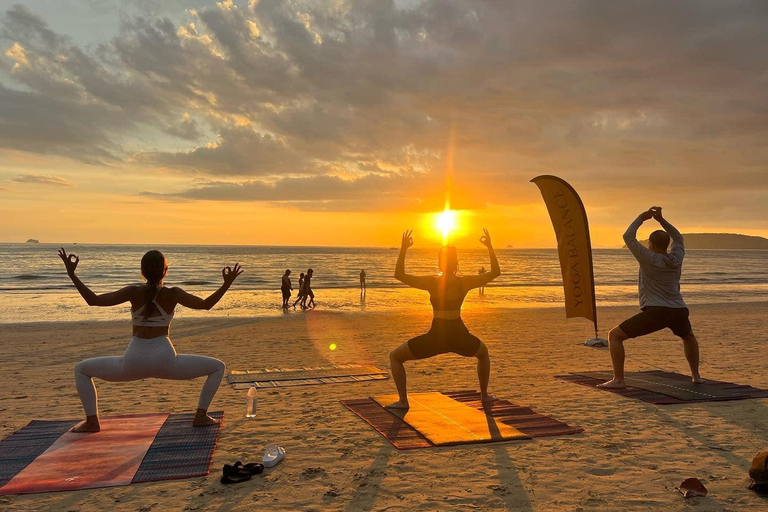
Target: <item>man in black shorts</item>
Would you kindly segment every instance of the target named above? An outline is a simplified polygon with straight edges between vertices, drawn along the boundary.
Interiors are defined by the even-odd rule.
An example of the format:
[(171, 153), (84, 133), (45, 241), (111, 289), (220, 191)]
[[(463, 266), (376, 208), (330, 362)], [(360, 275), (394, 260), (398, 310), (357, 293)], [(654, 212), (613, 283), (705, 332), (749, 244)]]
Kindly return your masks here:
[[(640, 307), (641, 312), (613, 328), (609, 333), (610, 351), (614, 375), (612, 380), (599, 386), (607, 388), (625, 388), (624, 375), (625, 353), (623, 343), (626, 339), (640, 337), (669, 327), (674, 334), (682, 339), (686, 358), (690, 366), (693, 383), (700, 383), (704, 381), (699, 374), (699, 346), (688, 319), (689, 311), (680, 293), (680, 281), (684, 250), (683, 238), (679, 231), (663, 218), (661, 207), (653, 207), (647, 211), (641, 213), (629, 227), (623, 237), (627, 247), (638, 261), (640, 266), (638, 283)], [(637, 229), (649, 218), (655, 218), (664, 229), (655, 231), (650, 235), (648, 248), (644, 247), (636, 238)], [(672, 242), (668, 252), (670, 237)]]
[(286, 310), (289, 306), (288, 302), (291, 297), (292, 285), (290, 278), (291, 270), (287, 269), (282, 277), (281, 287), (282, 301), (282, 307)]

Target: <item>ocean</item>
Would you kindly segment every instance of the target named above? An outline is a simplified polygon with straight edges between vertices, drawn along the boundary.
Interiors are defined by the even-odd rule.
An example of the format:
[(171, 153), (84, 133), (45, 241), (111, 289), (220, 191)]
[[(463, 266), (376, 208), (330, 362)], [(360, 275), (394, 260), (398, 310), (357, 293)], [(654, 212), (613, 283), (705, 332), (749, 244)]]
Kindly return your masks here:
[[(219, 316), (271, 316), (303, 313), (299, 311), (282, 312), (279, 288), (283, 272), (290, 267), (295, 289), (300, 273), (311, 267), (314, 271), (313, 285), (318, 309), (353, 312), (415, 309), (430, 310), (426, 292), (409, 289), (392, 278), (398, 253), (397, 249), (373, 248), (172, 245), (168, 246), (109, 245), (79, 244), (64, 247), (81, 257), (77, 275), (97, 293), (112, 291), (128, 284), (140, 282), (139, 261), (146, 250), (159, 249), (167, 256), (170, 268), (166, 286), (182, 286), (188, 291), (205, 296), (221, 284), (221, 268), (239, 262), (245, 271), (218, 305), (212, 311), (192, 311), (179, 306), (176, 317)], [(0, 294), (3, 306), (0, 310), (0, 323), (129, 319), (128, 305), (111, 308), (89, 308), (72, 285), (57, 254), (58, 244), (0, 244)], [(688, 304), (768, 301), (768, 251), (691, 250), (686, 253), (681, 290)], [(470, 291), (464, 308), (532, 307), (562, 307), (563, 295), (557, 252), (553, 249), (499, 249), (498, 256), (503, 274), (487, 287), (484, 296)], [(627, 249), (595, 249), (593, 254), (598, 306), (637, 305), (637, 264)], [(411, 248), (405, 267), (409, 273), (436, 275), (436, 249)], [(490, 267), (486, 249), (459, 249), (460, 274), (476, 274), (481, 266)], [(364, 301), (360, 299), (358, 275), (361, 269), (366, 271), (368, 291)]]

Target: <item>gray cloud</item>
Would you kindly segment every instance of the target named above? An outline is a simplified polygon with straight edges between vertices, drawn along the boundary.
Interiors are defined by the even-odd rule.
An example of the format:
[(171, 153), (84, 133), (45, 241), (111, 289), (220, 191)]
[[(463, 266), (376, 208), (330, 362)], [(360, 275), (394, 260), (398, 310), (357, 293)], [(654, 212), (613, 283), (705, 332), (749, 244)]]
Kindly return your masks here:
[(307, 164), (306, 157), (295, 152), (283, 141), (270, 135), (259, 134), (251, 128), (226, 128), (221, 130), (217, 141), (186, 152), (146, 154), (142, 156), (146, 161), (163, 166), (194, 170), (223, 175), (270, 175), (301, 172)]
[(39, 93), (15, 90), (0, 85), (0, 146), (13, 149), (35, 153), (64, 155), (86, 163), (96, 163), (115, 161), (121, 150), (119, 143), (111, 138), (107, 127), (111, 127), (114, 131), (119, 131), (120, 119), (114, 113), (94, 105), (82, 105), (60, 98)]
[(44, 185), (49, 186), (68, 187), (73, 185), (67, 180), (58, 176), (42, 175), (35, 175), (28, 174), (24, 175), (21, 175), (15, 178), (11, 179), (11, 181), (20, 183)]
[(202, 138), (202, 133), (198, 124), (187, 112), (180, 120), (165, 127), (164, 131), (171, 135), (183, 139), (193, 141)]
[[(3, 17), (4, 56), (0, 62), (7, 81), (0, 89), (0, 146), (26, 151), (62, 155), (88, 162), (130, 160), (148, 167), (166, 167), (214, 182), (174, 194), (189, 199), (290, 202), (305, 208), (372, 209), (431, 200), (417, 182), (439, 189), (453, 140), (456, 180), (466, 197), (477, 192), (484, 202), (509, 203), (528, 197), (527, 180), (538, 173), (555, 173), (571, 180), (588, 195), (658, 187), (671, 194), (696, 194), (715, 187), (721, 191), (767, 190), (768, 82), (768, 11), (761, 3), (701, 1), (622, 3), (606, 1), (506, 2), (458, 0), (321, 2), (269, 0), (237, 5), (224, 2), (195, 10), (183, 24), (164, 17), (170, 11), (156, 2), (141, 0), (147, 8), (145, 17), (127, 17), (115, 39), (85, 49), (51, 30), (40, 15), (15, 5)], [(190, 144), (185, 151), (144, 145), (134, 152), (131, 138), (149, 126)], [(753, 215), (765, 216), (766, 206), (745, 200)], [(484, 191), (482, 182), (496, 184)]]
[[(270, 182), (261, 180), (254, 180), (242, 182), (210, 182), (175, 193), (158, 193), (147, 191), (141, 195), (171, 200), (181, 199), (268, 202), (280, 203), (304, 210), (351, 211), (401, 211), (405, 209), (420, 211), (434, 211), (444, 207), (443, 183), (429, 176), (402, 177), (368, 174), (360, 178), (349, 180), (334, 176), (321, 176), (285, 178)], [(484, 208), (486, 203), (457, 192), (452, 205), (458, 209)]]

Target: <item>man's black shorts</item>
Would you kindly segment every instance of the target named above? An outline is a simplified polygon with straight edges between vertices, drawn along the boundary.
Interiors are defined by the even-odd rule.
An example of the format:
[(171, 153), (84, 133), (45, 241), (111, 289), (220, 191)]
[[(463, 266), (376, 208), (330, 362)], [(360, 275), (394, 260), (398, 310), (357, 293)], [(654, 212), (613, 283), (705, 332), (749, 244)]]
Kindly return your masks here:
[(647, 306), (638, 314), (622, 322), (618, 327), (630, 338), (635, 338), (655, 332), (665, 328), (671, 329), (674, 334), (682, 338), (691, 333), (692, 329), (689, 319), (689, 312), (688, 308), (673, 308), (667, 307)]

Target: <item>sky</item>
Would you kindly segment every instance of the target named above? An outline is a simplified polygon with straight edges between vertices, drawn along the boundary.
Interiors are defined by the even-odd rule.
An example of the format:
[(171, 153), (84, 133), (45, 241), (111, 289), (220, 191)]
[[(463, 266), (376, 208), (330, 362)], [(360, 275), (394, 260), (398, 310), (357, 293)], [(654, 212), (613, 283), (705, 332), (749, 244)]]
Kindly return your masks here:
[(586, 204), (594, 247), (621, 247), (621, 234), (639, 212), (657, 204), (682, 232), (735, 232), (768, 237), (768, 3), (760, 1), (614, 1), (354, 0), (253, 0), (249, 1), (157, 0), (29, 0), (0, 2), (0, 241), (81, 243), (396, 246), (404, 229), (413, 228), (417, 245), (441, 243), (433, 219), (449, 199), (461, 226), (450, 242), (472, 247), (487, 226), (497, 247), (555, 247), (555, 237), (539, 192), (529, 179), (551, 173), (571, 182)]

